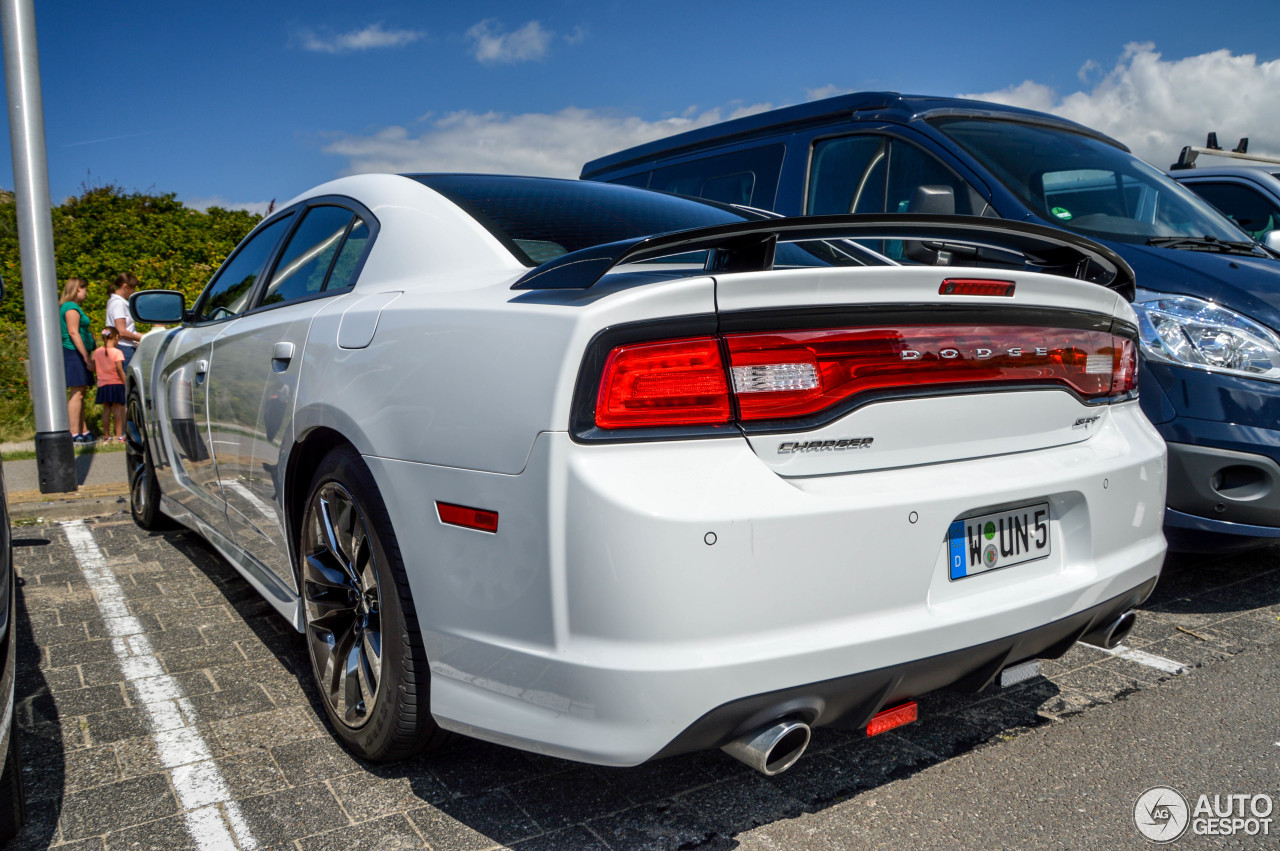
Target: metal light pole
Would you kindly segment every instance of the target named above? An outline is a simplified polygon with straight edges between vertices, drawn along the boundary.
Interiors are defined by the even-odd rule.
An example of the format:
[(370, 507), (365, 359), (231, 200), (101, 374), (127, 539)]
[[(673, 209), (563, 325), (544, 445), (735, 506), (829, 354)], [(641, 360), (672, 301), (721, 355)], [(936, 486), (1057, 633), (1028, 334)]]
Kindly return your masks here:
[(41, 493), (71, 492), (77, 488), (74, 454), (69, 428), (58, 309), (58, 289), (54, 252), (36, 30), (32, 0), (0, 0), (0, 26), (3, 32), (3, 48), (28, 343), (30, 385), (37, 433), (35, 441), (40, 489)]

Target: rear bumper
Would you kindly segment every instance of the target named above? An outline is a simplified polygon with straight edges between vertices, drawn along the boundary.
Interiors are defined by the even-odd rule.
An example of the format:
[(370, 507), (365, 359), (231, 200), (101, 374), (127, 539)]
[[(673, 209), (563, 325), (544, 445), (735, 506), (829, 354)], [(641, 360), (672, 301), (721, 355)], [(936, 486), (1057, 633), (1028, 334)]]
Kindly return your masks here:
[[(1009, 662), (1047, 652), (1120, 607), (1141, 599), (1159, 574), (1166, 546), (1161, 531), (1166, 473), (1164, 444), (1134, 403), (1113, 406), (1087, 441), (950, 463), (795, 479), (777, 476), (741, 438), (584, 447), (560, 432), (540, 435), (520, 476), (502, 476), (375, 458), (367, 459), (382, 492), (403, 496), (387, 503), (406, 564), (432, 673), (431, 712), (444, 728), (509, 746), (598, 764), (633, 765), (671, 751), (686, 734), (705, 744), (742, 720), (715, 721), (710, 732), (685, 733), (720, 706), (854, 677), (852, 698), (816, 697), (833, 705), (830, 717), (857, 719), (876, 693), (885, 701), (900, 691), (918, 694), (994, 668), (998, 652)], [(955, 518), (1045, 502), (1051, 506), (1052, 554), (1034, 561), (957, 580), (950, 579), (946, 530)], [(441, 525), (427, 501), (402, 498), (409, 494), (495, 511), (501, 517), (496, 535)], [(885, 670), (903, 671), (900, 684), (884, 689)], [(818, 723), (828, 723), (826, 710), (811, 710)]]
[(986, 643), (898, 665), (737, 700), (708, 712), (663, 748), (658, 757), (718, 747), (775, 719), (789, 715), (813, 726), (832, 726), (862, 729), (881, 708), (942, 688), (978, 691), (988, 685), (1004, 668), (1031, 659), (1060, 657), (1087, 632), (1106, 625), (1147, 599), (1158, 581), (1154, 577), (1134, 589), (1074, 615), (1034, 629)]

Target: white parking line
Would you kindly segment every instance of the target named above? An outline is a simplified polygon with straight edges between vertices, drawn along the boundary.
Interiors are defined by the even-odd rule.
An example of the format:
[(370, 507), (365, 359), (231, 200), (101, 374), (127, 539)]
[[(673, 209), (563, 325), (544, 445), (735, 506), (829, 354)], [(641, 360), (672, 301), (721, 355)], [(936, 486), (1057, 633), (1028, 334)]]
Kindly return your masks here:
[(1179, 675), (1190, 669), (1186, 666), (1170, 659), (1132, 649), (1122, 644), (1110, 649), (1100, 648), (1103, 652), (1174, 675)]
[(164, 672), (139, 621), (130, 612), (122, 588), (83, 519), (60, 524), (97, 603), (125, 679), (130, 683), (148, 720), (159, 761), (169, 772), (190, 835), (201, 849), (254, 849), (258, 846), (211, 755), (211, 751), (196, 726), (199, 716), (178, 682)]

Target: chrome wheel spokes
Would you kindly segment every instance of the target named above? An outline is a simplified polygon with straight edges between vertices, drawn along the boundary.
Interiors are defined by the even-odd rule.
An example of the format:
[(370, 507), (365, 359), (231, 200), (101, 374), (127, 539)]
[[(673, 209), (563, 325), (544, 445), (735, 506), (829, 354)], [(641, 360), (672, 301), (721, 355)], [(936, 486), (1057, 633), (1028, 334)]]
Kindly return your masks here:
[(365, 518), (349, 492), (337, 482), (326, 482), (311, 498), (304, 523), (302, 579), (309, 647), (324, 697), (337, 717), (354, 729), (365, 723), (376, 705), (382, 673), (380, 594), (375, 557)]

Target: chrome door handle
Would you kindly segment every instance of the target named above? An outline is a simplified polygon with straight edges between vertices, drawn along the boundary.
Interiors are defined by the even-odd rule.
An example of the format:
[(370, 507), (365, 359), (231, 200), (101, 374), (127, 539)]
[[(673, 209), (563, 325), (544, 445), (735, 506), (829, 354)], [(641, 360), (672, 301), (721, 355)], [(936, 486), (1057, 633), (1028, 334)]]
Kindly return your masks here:
[(284, 372), (288, 367), (294, 354), (294, 344), (290, 342), (279, 342), (274, 345), (272, 352), (272, 367), (275, 372)]

